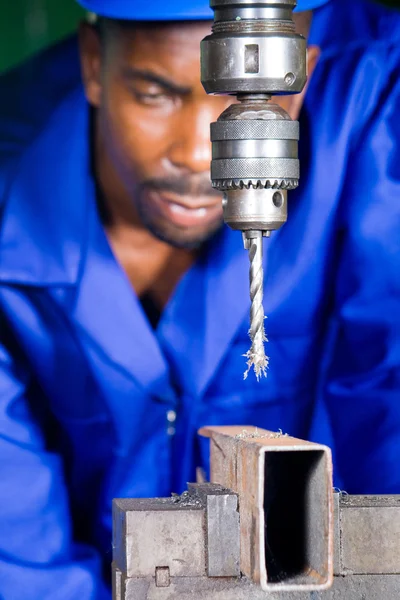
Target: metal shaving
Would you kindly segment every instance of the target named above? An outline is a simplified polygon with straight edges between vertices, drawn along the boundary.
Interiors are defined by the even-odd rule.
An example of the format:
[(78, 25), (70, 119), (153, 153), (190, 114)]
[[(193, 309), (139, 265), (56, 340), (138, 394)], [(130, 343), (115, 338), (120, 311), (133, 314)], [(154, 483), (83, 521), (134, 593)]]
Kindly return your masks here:
[(181, 495), (172, 493), (172, 501), (182, 506), (202, 506), (202, 502), (199, 497), (185, 490)]
[[(244, 374), (244, 380), (246, 380), (250, 371), (254, 366), (254, 371), (258, 382), (261, 377), (266, 377), (269, 364), (269, 357), (265, 353), (264, 342), (268, 342), (264, 327), (262, 329), (262, 344), (252, 344), (251, 348), (243, 355), (247, 360), (247, 368)], [(251, 338), (250, 329), (249, 334)]]
[(266, 433), (264, 432), (260, 432), (256, 426), (254, 431), (250, 432), (244, 429), (241, 433), (236, 435), (234, 439), (253, 439), (258, 438), (277, 439), (283, 437), (288, 437), (288, 434), (279, 429), (278, 432), (270, 432)]
[(334, 487), (333, 490), (334, 493), (338, 493), (341, 496), (347, 496), (349, 495), (348, 492), (344, 491), (337, 487)]

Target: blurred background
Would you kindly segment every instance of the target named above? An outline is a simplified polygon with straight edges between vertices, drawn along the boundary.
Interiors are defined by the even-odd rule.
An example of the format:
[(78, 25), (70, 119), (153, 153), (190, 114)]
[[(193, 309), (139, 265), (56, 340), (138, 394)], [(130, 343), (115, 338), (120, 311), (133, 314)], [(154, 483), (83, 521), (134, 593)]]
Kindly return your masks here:
[(0, 26), (0, 71), (4, 71), (43, 47), (71, 33), (76, 27), (84, 12), (74, 0), (0, 0), (1, 9)]
[[(64, 37), (76, 29), (77, 24), (84, 13), (74, 0), (0, 0), (1, 9), (0, 28), (0, 72), (13, 66), (36, 51), (53, 42)], [(400, 0), (379, 0), (392, 7), (400, 8)]]

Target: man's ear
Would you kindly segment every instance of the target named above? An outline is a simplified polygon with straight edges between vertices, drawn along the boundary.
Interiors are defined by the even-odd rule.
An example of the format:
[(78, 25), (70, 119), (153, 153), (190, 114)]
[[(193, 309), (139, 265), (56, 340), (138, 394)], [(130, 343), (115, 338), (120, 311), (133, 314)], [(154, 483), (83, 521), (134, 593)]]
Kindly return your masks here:
[(93, 107), (99, 107), (101, 96), (101, 46), (100, 36), (97, 30), (90, 24), (86, 22), (81, 22), (79, 29), (79, 46), (81, 66), (81, 71), (85, 94), (88, 101)]
[(320, 54), (320, 48), (317, 46), (309, 46), (307, 52), (307, 58), (308, 78), (307, 83), (304, 89), (300, 94), (296, 94), (289, 96), (282, 96), (273, 100), (285, 109), (293, 120), (297, 120), (300, 113), (308, 86), (318, 61)]

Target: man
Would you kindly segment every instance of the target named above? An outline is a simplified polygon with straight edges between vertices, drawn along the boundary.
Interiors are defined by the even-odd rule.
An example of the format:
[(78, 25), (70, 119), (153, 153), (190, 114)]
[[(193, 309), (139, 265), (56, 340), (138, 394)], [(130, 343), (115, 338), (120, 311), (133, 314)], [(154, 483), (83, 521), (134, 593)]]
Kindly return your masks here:
[[(108, 597), (100, 572), (108, 574), (111, 560), (111, 501), (113, 497), (169, 495), (195, 478), (195, 466), (207, 467), (207, 450), (195, 433), (204, 424), (251, 424), (333, 444), (337, 482), (350, 492), (400, 492), (400, 406), (400, 278), (399, 179), (400, 18), (397, 14), (360, 0), (332, 0), (316, 10), (310, 36), (309, 69), (311, 75), (321, 51), (301, 115), (302, 186), (291, 194), (289, 224), (266, 241), (265, 298), (270, 366), (267, 380), (243, 379), (248, 339), (248, 259), (239, 234), (222, 227), (220, 197), (211, 190), (209, 180), (209, 125), (232, 100), (206, 96), (199, 81), (199, 41), (210, 31), (208, 0), (148, 2), (121, 0), (84, 0), (83, 5), (101, 16), (95, 26), (82, 25), (79, 36), (82, 86), (75, 38), (64, 42), (1, 79), (1, 91), (0, 356), (0, 595), (6, 599), (87, 599)], [(299, 114), (304, 95), (281, 100), (294, 119)], [(298, 25), (307, 33), (308, 15), (299, 14)], [(305, 9), (325, 2), (300, 2)]]

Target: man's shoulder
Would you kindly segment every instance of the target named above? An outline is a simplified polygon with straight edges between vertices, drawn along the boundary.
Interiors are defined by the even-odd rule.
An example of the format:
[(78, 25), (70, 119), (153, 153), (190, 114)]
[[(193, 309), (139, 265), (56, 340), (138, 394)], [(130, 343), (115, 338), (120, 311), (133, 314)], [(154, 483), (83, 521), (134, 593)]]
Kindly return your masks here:
[(399, 104), (400, 98), (400, 89), (398, 83), (398, 73), (400, 66), (400, 11), (388, 8), (382, 4), (368, 0), (332, 0), (316, 11), (312, 28), (310, 43), (319, 45), (322, 50), (320, 60), (310, 83), (306, 99), (306, 106), (313, 119), (313, 126), (319, 141), (319, 149), (321, 149), (321, 139), (327, 140), (327, 147), (333, 148), (333, 141), (337, 141), (342, 153), (346, 156), (350, 147), (357, 142), (362, 131), (371, 130), (375, 122), (383, 118), (389, 108)]
[(0, 164), (7, 162), (24, 148), (44, 125), (55, 109), (62, 100), (71, 90), (80, 85), (79, 63), (76, 37), (65, 40), (41, 52), (21, 65), (0, 75)]
[(367, 48), (378, 46), (388, 46), (398, 45), (400, 37), (400, 10), (389, 8), (378, 2), (367, 0), (332, 0), (315, 12), (310, 42), (318, 45), (326, 52), (341, 52), (362, 47)]

